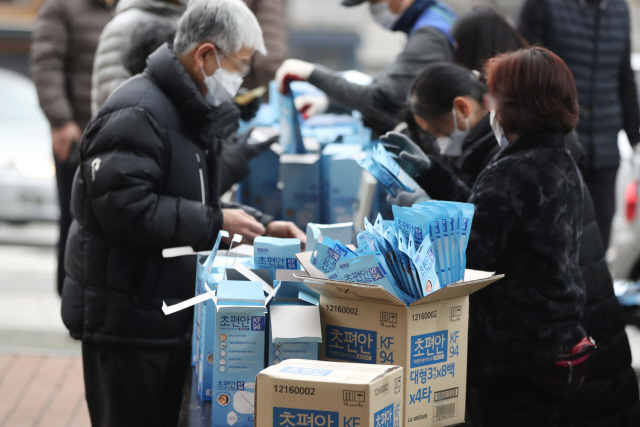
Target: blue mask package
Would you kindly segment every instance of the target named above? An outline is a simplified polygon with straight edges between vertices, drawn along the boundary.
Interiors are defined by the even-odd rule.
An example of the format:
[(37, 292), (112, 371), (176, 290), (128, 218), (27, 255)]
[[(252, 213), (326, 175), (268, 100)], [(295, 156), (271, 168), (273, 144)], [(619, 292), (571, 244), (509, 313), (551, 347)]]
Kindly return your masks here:
[(459, 205), (459, 203), (438, 201), (437, 204), (443, 206), (448, 211), (450, 219), (449, 223), (450, 223), (452, 231), (451, 235), (452, 245), (450, 248), (451, 256), (453, 261), (452, 270), (452, 282), (456, 282), (463, 279), (463, 275), (460, 275), (460, 270), (462, 254), (460, 249), (461, 235), (462, 211)]
[(255, 238), (254, 243), (254, 265), (256, 269), (267, 269), (272, 277), (275, 278), (275, 272), (277, 269), (288, 270), (300, 270), (299, 264), (295, 255), (301, 252), (301, 243), (299, 239), (292, 238), (286, 239), (260, 236)]
[(347, 257), (355, 258), (355, 256), (348, 254), (344, 256), (338, 251), (328, 246), (321, 243), (317, 243), (312, 254), (311, 263), (319, 270), (326, 275), (328, 273), (334, 270), (337, 263), (348, 258)]
[(458, 264), (456, 260), (457, 258), (457, 245), (455, 244), (456, 238), (456, 226), (458, 215), (458, 211), (457, 207), (445, 202), (433, 201), (430, 204), (441, 207), (445, 209), (446, 215), (442, 220), (442, 228), (445, 241), (444, 239), (447, 262), (447, 268), (446, 272), (447, 276), (447, 284), (456, 282)]
[(373, 159), (387, 171), (391, 174), (393, 180), (398, 187), (406, 191), (413, 192), (419, 188), (418, 184), (409, 176), (387, 152), (382, 144), (378, 144), (373, 151)]
[(300, 126), (300, 118), (294, 103), (293, 93), (288, 83), (287, 85), (287, 94), (279, 96), (280, 118), (280, 144), (283, 146), (285, 153), (296, 154), (303, 154), (307, 152), (303, 142)]
[(389, 274), (379, 262), (373, 254), (369, 254), (353, 259), (347, 260), (339, 264), (335, 271), (338, 280), (362, 283), (373, 284), (381, 286), (391, 294), (395, 296), (401, 300), (406, 302), (405, 296), (389, 279)]
[(368, 156), (358, 160), (358, 164), (364, 169), (368, 171), (382, 186), (387, 193), (395, 197), (397, 192), (395, 191), (396, 185), (395, 181), (390, 173), (382, 168), (378, 163), (374, 161), (372, 157)]
[(438, 275), (440, 282), (443, 286), (449, 284), (447, 271), (449, 267), (449, 260), (445, 248), (445, 236), (443, 232), (443, 221), (446, 222), (447, 214), (446, 210), (441, 206), (434, 205), (433, 203), (423, 202), (413, 206), (422, 209), (432, 212), (433, 225), (432, 230), (434, 238), (432, 245), (438, 263), (437, 264), (439, 268)]
[(458, 203), (462, 214), (460, 230), (461, 230), (460, 245), (461, 260), (460, 271), (461, 278), (464, 279), (464, 275), (466, 267), (466, 251), (469, 240), (469, 236), (475, 210), (475, 206), (473, 204), (465, 203)]
[(429, 239), (425, 239), (418, 249), (413, 259), (415, 265), (420, 279), (421, 293), (425, 296), (440, 289), (441, 285), (435, 270), (435, 255), (432, 249), (431, 244)]

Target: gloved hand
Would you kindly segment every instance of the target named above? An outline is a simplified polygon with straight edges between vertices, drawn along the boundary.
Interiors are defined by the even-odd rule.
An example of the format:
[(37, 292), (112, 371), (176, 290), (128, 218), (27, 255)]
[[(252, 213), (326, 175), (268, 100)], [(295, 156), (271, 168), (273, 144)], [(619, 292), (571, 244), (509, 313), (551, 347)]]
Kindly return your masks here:
[(426, 156), (421, 148), (407, 136), (399, 132), (391, 131), (380, 137), (380, 140), (388, 152), (398, 155), (403, 151), (416, 155), (422, 154)]
[(315, 68), (315, 65), (307, 62), (295, 59), (286, 59), (277, 71), (275, 77), (279, 91), (284, 94), (286, 93), (287, 83), (291, 81), (307, 81)]
[(253, 127), (247, 131), (243, 133), (236, 136), (236, 142), (241, 148), (246, 159), (249, 160), (259, 155), (265, 151), (269, 149), (272, 144), (278, 141), (280, 135), (276, 135), (264, 141), (260, 142), (255, 141), (251, 136), (251, 132), (253, 131)]
[[(242, 105), (236, 102), (236, 106), (240, 111), (240, 118), (245, 121), (249, 121), (255, 117), (260, 107), (261, 103), (261, 97), (256, 97), (247, 103)], [(238, 95), (246, 94), (250, 92), (250, 91), (244, 88), (242, 88), (238, 91)]]
[(414, 179), (431, 168), (431, 161), (428, 156), (423, 153), (418, 154), (414, 155), (409, 153), (405, 151), (401, 151), (398, 162), (403, 169)]
[(324, 113), (327, 109), (329, 105), (329, 101), (327, 97), (323, 95), (301, 95), (295, 98), (294, 103), (297, 110), (303, 114), (303, 118), (306, 119), (314, 115)]
[(427, 201), (432, 199), (428, 195), (422, 188), (419, 188), (412, 193), (404, 190), (398, 190), (395, 197), (389, 194), (386, 198), (387, 202), (392, 205), (396, 205), (402, 207), (410, 207), (414, 204), (418, 203), (422, 201)]

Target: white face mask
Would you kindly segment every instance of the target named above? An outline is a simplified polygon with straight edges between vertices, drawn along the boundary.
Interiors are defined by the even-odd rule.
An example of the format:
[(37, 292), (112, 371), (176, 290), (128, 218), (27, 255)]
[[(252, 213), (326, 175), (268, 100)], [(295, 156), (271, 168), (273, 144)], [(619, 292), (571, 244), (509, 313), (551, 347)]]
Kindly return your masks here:
[(237, 93), (243, 82), (243, 78), (236, 74), (224, 70), (220, 65), (216, 52), (214, 51), (215, 58), (218, 64), (218, 68), (211, 76), (207, 76), (203, 68), (200, 69), (204, 77), (204, 82), (208, 90), (208, 93), (206, 98), (209, 103), (215, 107), (216, 107), (225, 102), (231, 101)]
[(502, 148), (506, 147), (509, 143), (504, 134), (504, 132), (497, 120), (495, 110), (490, 110), (490, 124), (499, 146)]
[(460, 156), (462, 152), (462, 147), (465, 140), (469, 133), (469, 118), (465, 117), (466, 130), (459, 130), (457, 124), (457, 115), (454, 108), (452, 111), (455, 129), (449, 136), (436, 138), (436, 140), (440, 148), (441, 154), (449, 156)]
[(376, 3), (369, 3), (370, 8), (370, 12), (374, 21), (381, 26), (387, 30), (391, 30), (399, 18), (400, 17), (398, 14), (394, 14), (390, 9), (388, 0), (384, 0)]

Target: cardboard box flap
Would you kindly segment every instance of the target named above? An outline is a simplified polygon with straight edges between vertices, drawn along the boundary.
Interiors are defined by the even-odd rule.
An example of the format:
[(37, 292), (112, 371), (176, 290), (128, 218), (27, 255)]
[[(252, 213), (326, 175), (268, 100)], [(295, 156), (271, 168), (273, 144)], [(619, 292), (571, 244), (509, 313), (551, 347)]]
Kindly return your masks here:
[[(454, 283), (438, 290), (427, 296), (412, 303), (411, 306), (416, 306), (459, 297), (471, 294), (495, 282), (504, 277), (504, 274), (497, 275), (493, 274), (486, 278)], [(470, 277), (474, 277), (474, 275), (468, 275), (465, 271), (465, 278)], [(477, 278), (483, 275), (476, 275)], [(486, 272), (477, 272), (481, 274)]]
[(272, 305), (270, 312), (272, 338), (273, 342), (322, 342), (322, 337), (319, 308), (315, 306), (285, 305)]
[(312, 253), (311, 251), (308, 251), (297, 254), (296, 253), (296, 257), (300, 263), (307, 273), (307, 275), (311, 277), (322, 278), (326, 277), (326, 275), (316, 268), (311, 262)]
[(316, 278), (301, 274), (295, 276), (307, 286), (311, 290), (323, 296), (333, 298), (339, 297), (340, 298), (359, 301), (365, 301), (406, 307), (405, 303), (399, 300), (380, 286), (351, 282), (338, 281), (321, 278)]
[(374, 382), (388, 373), (401, 368), (399, 366), (391, 365), (372, 365), (351, 363), (333, 362), (329, 362), (295, 359), (289, 359), (283, 361), (279, 364), (271, 366), (260, 372), (259, 377), (263, 376), (304, 381), (312, 380), (315, 382), (322, 382), (339, 384), (343, 383), (354, 384), (369, 384)]

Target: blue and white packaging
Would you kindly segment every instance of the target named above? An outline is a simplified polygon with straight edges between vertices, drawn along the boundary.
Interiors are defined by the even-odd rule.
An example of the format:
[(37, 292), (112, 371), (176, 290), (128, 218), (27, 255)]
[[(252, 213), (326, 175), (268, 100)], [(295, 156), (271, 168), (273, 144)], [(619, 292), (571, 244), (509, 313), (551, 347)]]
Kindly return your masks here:
[(460, 208), (462, 213), (461, 226), (461, 238), (460, 242), (461, 258), (461, 270), (460, 275), (464, 280), (464, 272), (466, 268), (466, 251), (468, 244), (469, 240), (469, 236), (472, 224), (475, 208), (474, 204), (464, 203), (459, 203)]
[(280, 158), (280, 183), (282, 187), (282, 220), (292, 221), (303, 230), (309, 222), (321, 223), (323, 210), (320, 154), (283, 154)]
[(276, 270), (300, 270), (300, 266), (294, 254), (301, 252), (301, 244), (300, 239), (294, 238), (277, 238), (271, 237), (259, 236), (254, 239), (254, 268), (259, 269), (267, 269), (274, 279)]
[(398, 164), (387, 152), (382, 144), (378, 144), (373, 150), (373, 159), (387, 171), (392, 177), (398, 187), (406, 191), (413, 192), (419, 188), (419, 186)]
[(356, 256), (352, 255), (350, 251), (343, 252), (333, 247), (328, 246), (322, 243), (317, 243), (312, 253), (311, 264), (324, 275), (334, 270), (337, 263), (350, 258), (355, 258)]
[(325, 236), (329, 237), (334, 240), (338, 240), (346, 244), (351, 244), (353, 231), (353, 222), (344, 222), (346, 223), (326, 224), (308, 223), (306, 230), (306, 251), (313, 251), (314, 247), (317, 242), (322, 242)]
[(280, 143), (283, 147), (285, 153), (294, 154), (303, 154), (307, 152), (303, 142), (300, 126), (300, 122), (301, 118), (295, 106), (293, 92), (287, 83), (287, 93), (279, 96), (280, 118)]
[(264, 357), (266, 334), (266, 317), (267, 311), (262, 283), (245, 281), (220, 281), (218, 285), (216, 300), (215, 349), (214, 353), (212, 418), (214, 427), (227, 427), (232, 424), (241, 427), (253, 427), (255, 391), (255, 378), (264, 367)]
[(311, 291), (303, 284), (291, 276), (291, 280), (282, 280), (276, 288), (275, 293), (268, 306), (269, 310), (269, 338), (267, 343), (266, 362), (267, 367), (289, 359), (295, 359), (318, 360), (318, 346), (322, 339), (322, 334), (320, 324), (319, 295)]
[(260, 373), (257, 379), (256, 427), (401, 427), (404, 416), (403, 407), (403, 369), (396, 366), (362, 365), (342, 363), (299, 360), (289, 360), (278, 365), (269, 367)]
[(278, 186), (280, 175), (280, 156), (283, 151), (281, 144), (275, 143), (267, 150), (250, 160), (249, 165), (251, 173), (241, 182), (239, 194), (240, 195), (239, 202), (256, 208), (278, 219), (282, 218), (282, 191)]
[(360, 146), (341, 144), (329, 144), (322, 150), (322, 170), (324, 197), (323, 221), (329, 224), (341, 223), (352, 221), (354, 212), (353, 206), (357, 196), (362, 172), (357, 163), (358, 157), (364, 155)]

